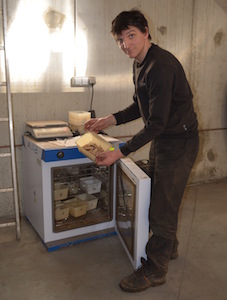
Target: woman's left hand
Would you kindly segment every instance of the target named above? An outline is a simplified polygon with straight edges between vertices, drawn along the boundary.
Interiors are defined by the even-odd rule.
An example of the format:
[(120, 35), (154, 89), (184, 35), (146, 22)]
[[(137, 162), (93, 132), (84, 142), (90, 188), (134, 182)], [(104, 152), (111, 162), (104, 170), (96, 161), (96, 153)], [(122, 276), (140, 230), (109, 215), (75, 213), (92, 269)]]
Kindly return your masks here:
[(96, 164), (99, 166), (109, 166), (113, 164), (116, 161), (124, 156), (120, 150), (121, 149), (118, 149), (113, 151), (109, 151), (103, 152), (101, 153), (96, 156)]

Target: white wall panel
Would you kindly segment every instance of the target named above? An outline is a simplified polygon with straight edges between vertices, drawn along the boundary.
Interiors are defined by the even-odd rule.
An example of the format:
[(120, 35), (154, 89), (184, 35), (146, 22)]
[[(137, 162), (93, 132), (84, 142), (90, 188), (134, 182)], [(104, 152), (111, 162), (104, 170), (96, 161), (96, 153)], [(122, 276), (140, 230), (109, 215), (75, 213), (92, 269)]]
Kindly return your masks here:
[[(91, 89), (87, 88), (80, 90), (70, 87), (70, 78), (74, 75), (75, 65), (75, 32), (74, 23), (84, 31), (87, 37), (88, 55), (86, 75), (91, 76), (96, 76), (96, 81), (93, 105), (97, 116), (102, 116), (115, 112), (131, 103), (133, 94), (132, 71), (132, 65), (133, 61), (126, 57), (117, 46), (110, 33), (112, 21), (120, 11), (138, 7), (143, 11), (148, 19), (153, 42), (170, 51), (181, 61), (184, 67), (193, 91), (195, 108), (198, 116), (201, 140), (199, 154), (190, 178), (190, 182), (203, 182), (211, 180), (218, 180), (227, 177), (227, 165), (226, 161), (227, 145), (227, 59), (226, 55), (227, 43), (227, 6), (225, 0), (113, 0), (77, 0), (77, 17), (74, 21), (74, 0), (34, 0), (30, 1), (20, 0), (8, 0), (9, 28), (13, 26), (22, 13), (24, 20), (28, 20), (27, 27), (35, 28), (29, 40), (28, 29), (19, 31), (14, 48), (14, 62), (21, 67), (15, 73), (15, 66), (12, 66), (12, 95), (14, 115), (15, 136), (17, 147), (17, 156), (20, 188), (20, 198), (23, 203), (23, 180), (22, 175), (21, 138), (24, 132), (24, 125), (26, 121), (36, 120), (59, 119), (67, 121), (69, 110), (89, 110), (91, 94)], [(47, 44), (39, 44), (43, 37), (37, 34), (35, 25), (27, 12), (31, 5), (39, 12), (39, 19), (44, 23), (43, 14), (46, 10), (51, 9), (65, 16), (67, 28), (67, 35), (59, 37), (57, 47), (53, 50), (51, 42), (53, 36), (48, 32)], [(106, 131), (113, 136), (124, 136), (124, 141), (129, 136), (134, 134), (144, 125), (140, 119), (130, 124), (111, 128)], [(26, 63), (30, 61), (30, 67), (33, 68), (33, 59), (36, 63), (43, 50), (49, 57), (48, 63), (38, 77), (28, 76)], [(142, 149), (131, 155), (135, 160), (148, 157), (149, 144)], [(1, 146), (7, 146), (6, 129), (0, 126)], [(23, 63), (23, 56), (20, 51), (32, 49), (32, 45), (38, 45), (38, 51), (30, 52)], [(1, 109), (5, 112), (4, 100), (5, 94), (0, 88), (0, 99)], [(27, 39), (29, 48), (27, 49), (23, 39)], [(33, 71), (37, 72), (38, 68)]]

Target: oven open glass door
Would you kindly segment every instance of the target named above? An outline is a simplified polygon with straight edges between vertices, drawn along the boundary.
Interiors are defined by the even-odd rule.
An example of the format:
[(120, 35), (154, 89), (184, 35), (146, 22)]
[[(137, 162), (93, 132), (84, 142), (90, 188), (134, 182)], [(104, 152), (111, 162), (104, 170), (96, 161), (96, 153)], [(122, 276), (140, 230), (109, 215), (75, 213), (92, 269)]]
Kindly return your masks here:
[(150, 177), (145, 173), (129, 158), (120, 159), (117, 165), (116, 178), (116, 230), (130, 260), (134, 268), (137, 269), (141, 263), (140, 261), (141, 257), (146, 257), (145, 251), (145, 247), (149, 237), (149, 207), (150, 203), (151, 181)]

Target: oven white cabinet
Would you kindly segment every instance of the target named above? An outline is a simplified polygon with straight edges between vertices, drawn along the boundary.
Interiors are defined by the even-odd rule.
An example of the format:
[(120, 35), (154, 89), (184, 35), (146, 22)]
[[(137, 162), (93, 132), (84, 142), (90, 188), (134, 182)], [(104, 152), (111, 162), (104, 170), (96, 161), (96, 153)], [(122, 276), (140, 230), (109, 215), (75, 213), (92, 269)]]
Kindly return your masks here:
[[(65, 144), (53, 141), (37, 141), (28, 136), (23, 136), (24, 192), (25, 215), (36, 231), (49, 251), (91, 239), (117, 234), (121, 241), (135, 270), (140, 264), (140, 257), (145, 255), (145, 247), (149, 234), (149, 226), (148, 217), (150, 198), (150, 179), (130, 158), (124, 158), (110, 167), (98, 167), (89, 159), (79, 152), (76, 146), (76, 138), (66, 140)], [(120, 141), (108, 137), (109, 141), (117, 148)]]

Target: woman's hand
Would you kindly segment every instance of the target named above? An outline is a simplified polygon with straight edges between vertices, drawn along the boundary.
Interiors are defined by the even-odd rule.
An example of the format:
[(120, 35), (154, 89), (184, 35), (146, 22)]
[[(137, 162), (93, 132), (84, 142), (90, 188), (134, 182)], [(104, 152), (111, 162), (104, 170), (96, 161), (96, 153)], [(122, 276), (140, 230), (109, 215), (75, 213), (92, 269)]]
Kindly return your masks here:
[(109, 166), (113, 164), (116, 161), (124, 156), (120, 150), (121, 149), (118, 149), (113, 151), (109, 151), (103, 152), (101, 153), (96, 156), (96, 164), (99, 166)]
[(93, 118), (86, 122), (84, 127), (85, 131), (93, 131), (97, 133), (106, 128), (111, 126), (116, 125), (116, 120), (114, 116), (113, 115), (109, 115), (109, 116), (101, 118)]

